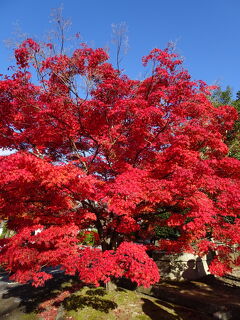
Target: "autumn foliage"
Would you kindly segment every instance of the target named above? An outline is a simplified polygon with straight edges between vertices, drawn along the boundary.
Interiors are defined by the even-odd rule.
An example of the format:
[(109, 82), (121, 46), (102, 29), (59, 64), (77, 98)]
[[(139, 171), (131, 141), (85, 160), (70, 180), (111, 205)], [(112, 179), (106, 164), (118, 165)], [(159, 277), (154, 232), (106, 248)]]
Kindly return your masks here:
[[(23, 283), (32, 280), (34, 285), (41, 285), (52, 276), (45, 271), (48, 266), (60, 266), (66, 273), (79, 276), (80, 280), (98, 285), (99, 281), (107, 282), (113, 278), (126, 277), (140, 285), (148, 286), (158, 281), (159, 277), (157, 266), (147, 254), (145, 245), (136, 244), (140, 240), (152, 239), (156, 226), (168, 226), (176, 228), (178, 235), (176, 239), (159, 240), (160, 248), (172, 252), (191, 251), (202, 255), (213, 250), (216, 254), (211, 266), (211, 271), (218, 274), (228, 271), (232, 265), (240, 263), (231, 253), (233, 249), (238, 251), (240, 240), (240, 192), (240, 161), (228, 157), (228, 148), (224, 142), (237, 117), (235, 109), (228, 106), (214, 107), (209, 99), (210, 89), (203, 81), (193, 81), (188, 73), (181, 67), (182, 61), (169, 49), (162, 50), (154, 49), (143, 60), (143, 64), (152, 70), (150, 75), (143, 80), (132, 80), (108, 63), (108, 54), (102, 49), (92, 49), (83, 45), (70, 56), (62, 54), (54, 55), (51, 43), (44, 45), (50, 54), (44, 57), (42, 47), (29, 38), (15, 50), (16, 66), (12, 75), (2, 77), (0, 84), (0, 148), (16, 151), (10, 155), (0, 157), (0, 219), (8, 221), (8, 228), (17, 232), (12, 238), (1, 240), (0, 264), (10, 271), (13, 279)], [(82, 244), (81, 235), (86, 231), (95, 230), (98, 247)]]

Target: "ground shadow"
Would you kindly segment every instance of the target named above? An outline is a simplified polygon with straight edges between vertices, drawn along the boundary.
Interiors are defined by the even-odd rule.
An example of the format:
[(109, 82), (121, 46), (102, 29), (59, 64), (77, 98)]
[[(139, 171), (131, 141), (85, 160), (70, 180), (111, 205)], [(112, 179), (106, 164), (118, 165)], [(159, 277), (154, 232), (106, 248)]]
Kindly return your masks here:
[(91, 296), (102, 296), (106, 295), (106, 290), (102, 288), (98, 288), (94, 290), (91, 289), (86, 291), (86, 295)]
[(20, 298), (21, 302), (19, 307), (23, 308), (25, 313), (30, 313), (34, 312), (39, 309), (39, 305), (44, 302), (51, 299), (57, 298), (59, 294), (65, 290), (69, 291), (73, 294), (62, 302), (53, 303), (54, 306), (59, 307), (61, 303), (63, 303), (63, 307), (68, 311), (73, 310), (82, 309), (87, 306), (105, 313), (107, 313), (111, 310), (115, 309), (118, 305), (114, 302), (103, 298), (106, 294), (106, 290), (102, 288), (93, 289), (93, 286), (89, 286), (89, 289), (82, 295), (75, 295), (74, 292), (78, 291), (78, 293), (81, 293), (81, 288), (83, 288), (84, 284), (80, 282), (76, 277), (67, 276), (63, 274), (59, 274), (54, 276), (54, 278), (47, 281), (44, 287), (40, 287), (36, 288), (29, 284), (15, 286), (8, 289), (7, 293), (4, 294), (2, 298), (5, 299), (12, 298), (10, 297)]
[(182, 306), (173, 305), (164, 301), (158, 300), (154, 302), (146, 298), (142, 298), (143, 304), (142, 309), (145, 314), (150, 318), (153, 320), (188, 320), (192, 319), (199, 320), (211, 320), (212, 318), (207, 315), (200, 312), (196, 313), (196, 310), (191, 310), (190, 308), (180, 307)]
[(145, 298), (142, 298), (143, 303), (142, 308), (143, 312), (149, 317), (153, 320), (157, 320), (161, 319), (168, 320), (178, 320), (178, 318), (176, 318), (176, 315), (172, 315), (168, 312), (159, 307), (157, 304), (150, 300)]
[(69, 286), (68, 290), (76, 290), (75, 287), (78, 282), (78, 285), (83, 286), (79, 282), (75, 277), (67, 276), (68, 275), (58, 274), (60, 275), (55, 275), (53, 279), (48, 280), (43, 287), (34, 287), (30, 284), (19, 285), (8, 288), (7, 293), (3, 294), (2, 299), (7, 299), (12, 297), (17, 298), (21, 300), (19, 307), (23, 307), (26, 313), (30, 313), (36, 311), (39, 305), (47, 300), (56, 298), (60, 292), (66, 290), (63, 285), (65, 282)]
[(118, 305), (114, 302), (110, 300), (104, 299), (97, 296), (92, 295), (86, 296), (76, 295), (72, 294), (69, 298), (66, 298), (63, 302), (64, 309), (68, 311), (79, 311), (77, 310), (82, 309), (85, 307), (90, 307), (94, 309), (105, 313), (109, 313), (109, 311), (114, 309), (118, 307)]
[(183, 282), (171, 281), (166, 281), (155, 286), (151, 290), (151, 294), (155, 297), (164, 301), (195, 310), (195, 312), (204, 312), (210, 316), (218, 317), (218, 319), (233, 320), (239, 320), (240, 303), (239, 305), (240, 288), (224, 282), (223, 279), (217, 279), (212, 276), (208, 276), (198, 281), (187, 281)]
[(123, 288), (128, 290), (135, 291), (137, 287), (137, 283), (136, 282), (132, 282), (130, 279), (123, 277), (121, 278), (119, 278), (115, 279), (115, 284), (116, 284), (118, 288)]

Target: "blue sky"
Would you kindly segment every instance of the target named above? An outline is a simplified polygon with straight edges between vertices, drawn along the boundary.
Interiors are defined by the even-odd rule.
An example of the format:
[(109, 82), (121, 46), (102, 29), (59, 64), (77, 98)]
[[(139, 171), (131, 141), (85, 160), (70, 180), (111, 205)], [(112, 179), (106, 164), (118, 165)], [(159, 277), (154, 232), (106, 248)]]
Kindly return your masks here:
[[(170, 40), (176, 42), (178, 52), (185, 60), (184, 65), (190, 72), (194, 79), (200, 79), (205, 81), (209, 84), (214, 84), (216, 81), (224, 87), (229, 84), (235, 92), (240, 90), (240, 17), (240, 0), (234, 0), (123, 0), (68, 0), (64, 1), (50, 0), (35, 1), (31, 0), (0, 0), (1, 19), (0, 24), (0, 73), (6, 73), (8, 66), (13, 64), (11, 59), (12, 49), (6, 47), (4, 41), (10, 38), (14, 38), (14, 33), (17, 24), (22, 31), (30, 36), (41, 38), (54, 26), (49, 24), (51, 9), (63, 6), (63, 16), (72, 20), (71, 30), (73, 34), (80, 32), (83, 40), (95, 47), (111, 46), (111, 25), (126, 22), (128, 27), (129, 49), (122, 62), (127, 74), (135, 79), (141, 77), (141, 57), (145, 55), (154, 47), (164, 48)], [(115, 50), (111, 48), (111, 54)]]

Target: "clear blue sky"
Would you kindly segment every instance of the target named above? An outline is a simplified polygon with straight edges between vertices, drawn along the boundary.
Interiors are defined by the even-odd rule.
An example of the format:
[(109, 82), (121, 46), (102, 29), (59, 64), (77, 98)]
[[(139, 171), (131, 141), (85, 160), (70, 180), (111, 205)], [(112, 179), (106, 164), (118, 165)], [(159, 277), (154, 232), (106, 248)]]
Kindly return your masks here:
[(96, 47), (108, 46), (111, 41), (111, 24), (116, 24), (124, 21), (127, 25), (130, 48), (122, 63), (129, 75), (134, 78), (139, 78), (141, 67), (141, 57), (149, 52), (154, 47), (164, 48), (169, 41), (177, 41), (177, 50), (185, 59), (184, 65), (190, 72), (194, 79), (200, 79), (205, 81), (209, 84), (219, 81), (222, 86), (230, 85), (236, 91), (240, 89), (240, 0), (130, 0), (67, 0), (63, 1), (51, 0), (36, 1), (32, 0), (0, 0), (1, 19), (0, 24), (0, 73), (6, 73), (7, 66), (13, 64), (11, 60), (12, 51), (5, 47), (4, 40), (12, 38), (16, 23), (20, 26), (22, 31), (31, 36), (42, 38), (53, 26), (49, 23), (51, 9), (63, 6), (64, 17), (72, 19), (72, 33), (80, 32), (84, 40)]

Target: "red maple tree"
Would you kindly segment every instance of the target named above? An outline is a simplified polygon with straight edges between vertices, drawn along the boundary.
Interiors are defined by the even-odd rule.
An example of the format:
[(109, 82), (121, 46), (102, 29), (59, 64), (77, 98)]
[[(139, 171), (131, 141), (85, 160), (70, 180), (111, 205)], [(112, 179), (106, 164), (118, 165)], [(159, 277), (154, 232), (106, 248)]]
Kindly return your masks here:
[[(15, 51), (17, 66), (11, 76), (4, 76), (0, 82), (0, 147), (16, 151), (10, 155), (0, 157), (0, 218), (8, 222), (8, 227), (17, 233), (12, 237), (1, 241), (0, 263), (12, 273), (12, 278), (20, 282), (32, 281), (35, 286), (41, 285), (52, 276), (42, 267), (59, 265), (69, 274), (78, 274), (80, 279), (88, 283), (108, 282), (112, 278), (127, 277), (138, 284), (148, 286), (160, 280), (156, 265), (146, 252), (146, 246), (135, 243), (140, 239), (152, 238), (156, 226), (168, 226), (176, 228), (178, 235), (177, 239), (159, 241), (160, 248), (172, 252), (191, 251), (202, 255), (213, 249), (217, 253), (211, 265), (211, 271), (220, 274), (228, 271), (231, 266), (240, 263), (230, 252), (239, 249), (240, 232), (239, 213), (240, 161), (227, 157), (228, 149), (224, 140), (237, 117), (235, 109), (228, 106), (214, 107), (208, 98), (211, 89), (203, 81), (193, 81), (188, 72), (181, 67), (182, 61), (169, 49), (162, 50), (154, 49), (143, 60), (143, 65), (151, 65), (152, 74), (143, 80), (132, 80), (110, 64), (107, 53), (102, 49), (92, 49), (83, 45), (70, 56), (62, 54), (43, 57), (40, 46), (31, 39), (27, 39)], [(80, 241), (84, 231), (94, 230), (96, 239), (101, 247), (87, 246)], [(53, 46), (46, 44), (50, 51)]]

